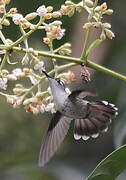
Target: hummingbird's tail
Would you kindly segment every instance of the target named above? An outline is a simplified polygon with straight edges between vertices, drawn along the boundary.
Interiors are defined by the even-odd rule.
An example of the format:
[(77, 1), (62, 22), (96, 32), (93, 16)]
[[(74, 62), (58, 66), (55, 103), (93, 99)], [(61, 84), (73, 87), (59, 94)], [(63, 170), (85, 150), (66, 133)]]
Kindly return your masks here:
[(77, 140), (81, 138), (81, 136), (83, 140), (86, 140), (90, 138), (90, 137), (94, 138), (98, 137), (99, 133), (102, 132), (106, 132), (108, 130), (108, 126), (118, 113), (118, 109), (116, 108), (114, 104), (111, 104), (106, 101), (97, 101), (93, 102), (90, 102), (88, 105), (88, 111), (87, 116), (83, 119), (76, 119), (75, 121), (75, 125), (74, 138)]

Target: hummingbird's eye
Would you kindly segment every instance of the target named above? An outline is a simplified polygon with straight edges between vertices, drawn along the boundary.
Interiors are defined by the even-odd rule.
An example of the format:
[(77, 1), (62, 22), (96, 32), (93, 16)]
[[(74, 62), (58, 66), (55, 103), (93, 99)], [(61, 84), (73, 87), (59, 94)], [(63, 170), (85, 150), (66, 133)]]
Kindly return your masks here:
[(64, 82), (58, 78), (56, 78), (57, 82), (62, 86), (65, 88)]

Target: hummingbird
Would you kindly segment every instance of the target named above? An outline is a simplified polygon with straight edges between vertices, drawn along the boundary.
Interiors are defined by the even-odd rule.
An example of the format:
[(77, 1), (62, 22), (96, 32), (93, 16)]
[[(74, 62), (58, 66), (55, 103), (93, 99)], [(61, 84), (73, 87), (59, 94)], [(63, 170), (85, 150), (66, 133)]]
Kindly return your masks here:
[(87, 101), (85, 98), (88, 96), (96, 96), (96, 94), (90, 91), (82, 90), (76, 90), (69, 94), (66, 91), (65, 85), (64, 85), (63, 81), (58, 78), (52, 77), (48, 75), (44, 70), (43, 72), (48, 79), (49, 80), (49, 84), (55, 105), (57, 110), (55, 114), (53, 115), (43, 142), (41, 146), (38, 163), (39, 166), (42, 167), (51, 159), (64, 139), (68, 131), (71, 121), (74, 120), (74, 136), (75, 140), (78, 140), (82, 138), (84, 141), (88, 140), (90, 138), (96, 138), (100, 135), (99, 134), (103, 132), (107, 132), (108, 128), (108, 126), (114, 118), (118, 115), (118, 111), (117, 107), (113, 104), (109, 103), (106, 101)]

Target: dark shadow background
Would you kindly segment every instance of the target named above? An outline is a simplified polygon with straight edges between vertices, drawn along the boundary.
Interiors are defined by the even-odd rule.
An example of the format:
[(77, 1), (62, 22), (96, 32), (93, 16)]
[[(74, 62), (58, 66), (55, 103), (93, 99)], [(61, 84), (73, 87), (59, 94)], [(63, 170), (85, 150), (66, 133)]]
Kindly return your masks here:
[[(126, 84), (100, 72), (92, 72), (92, 79), (91, 86), (97, 90), (99, 95), (96, 99), (106, 100), (117, 105), (119, 108), (119, 115), (115, 121), (112, 124), (107, 134), (103, 134), (99, 138), (90, 140), (86, 142), (82, 141), (75, 141), (73, 138), (73, 123), (65, 140), (52, 160), (43, 168), (38, 168), (37, 163), (38, 155), (42, 138), (48, 125), (51, 115), (47, 114), (35, 116), (27, 113), (22, 109), (12, 109), (1, 96), (0, 101), (0, 173), (0, 180), (77, 180), (84, 179), (95, 167), (98, 163), (117, 147), (121, 145), (121, 143), (125, 143), (125, 128), (126, 110), (125, 112), (126, 105), (125, 92)], [(108, 1), (109, 7), (115, 10), (112, 17), (107, 17), (106, 21), (110, 21), (112, 24), (112, 29), (116, 37), (111, 41), (108, 40), (97, 50), (91, 56), (93, 60), (114, 70), (121, 73), (126, 74), (126, 19), (125, 21), (126, 13), (125, 9), (126, 5), (126, 1), (121, 1), (116, 0), (112, 1)], [(68, 41), (72, 42), (74, 51), (73, 55), (77, 57), (79, 56), (82, 49), (83, 32), (82, 27), (84, 23), (83, 15), (76, 15), (71, 18), (65, 17), (63, 19), (63, 27), (66, 28), (66, 35), (63, 39), (63, 42), (57, 40), (56, 47), (62, 43)], [(10, 6), (17, 7), (20, 13), (26, 14), (36, 10), (42, 4), (54, 6), (55, 11), (65, 1), (61, 0), (54, 0), (56, 1), (48, 0), (40, 0), (36, 1), (32, 0), (23, 0), (19, 1), (13, 0)], [(44, 33), (40, 31), (34, 33), (32, 37), (29, 41), (30, 45), (37, 49), (43, 50), (43, 46), (41, 42)], [(11, 37), (14, 41), (19, 36), (18, 32), (18, 27), (14, 26), (10, 28), (5, 28), (5, 33), (6, 37)], [(70, 86), (73, 89), (79, 87), (86, 86), (79, 80)], [(118, 180), (125, 180), (125, 174), (119, 176)], [(79, 67), (73, 69), (78, 76)]]

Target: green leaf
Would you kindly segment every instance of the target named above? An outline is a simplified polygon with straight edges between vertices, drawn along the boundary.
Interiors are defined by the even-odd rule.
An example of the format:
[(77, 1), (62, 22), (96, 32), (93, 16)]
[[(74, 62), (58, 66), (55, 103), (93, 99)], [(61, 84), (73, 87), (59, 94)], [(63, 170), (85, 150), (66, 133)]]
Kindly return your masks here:
[(115, 179), (126, 167), (126, 145), (123, 146), (118, 149), (114, 151), (98, 164), (98, 165), (94, 170), (86, 179), (87, 180), (115, 180)]
[(94, 41), (93, 42), (89, 47), (86, 52), (86, 58), (88, 56), (91, 51), (92, 50), (99, 46), (101, 44), (102, 40), (98, 39), (97, 39)]

